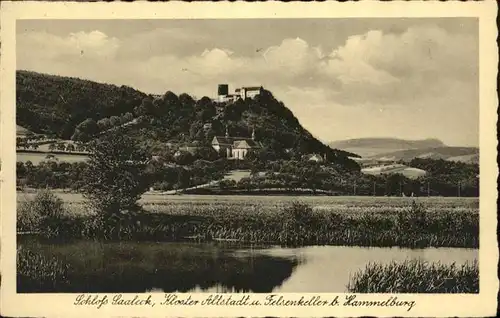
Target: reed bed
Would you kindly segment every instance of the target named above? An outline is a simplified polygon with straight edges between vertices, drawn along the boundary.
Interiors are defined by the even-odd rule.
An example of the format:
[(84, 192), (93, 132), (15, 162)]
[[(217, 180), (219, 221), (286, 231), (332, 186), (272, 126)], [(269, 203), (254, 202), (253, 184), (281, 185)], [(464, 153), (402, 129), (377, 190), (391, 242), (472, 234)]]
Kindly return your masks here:
[(408, 260), (399, 263), (394, 262), (384, 265), (377, 263), (370, 263), (366, 265), (365, 269), (357, 272), (352, 276), (347, 287), (349, 292), (362, 293), (479, 293), (479, 269), (477, 261), (458, 266), (454, 263), (450, 264), (430, 263), (420, 260)]
[[(198, 241), (227, 240), (245, 243), (263, 243), (287, 246), (322, 245), (373, 246), (388, 247), (393, 246), (418, 248), (423, 247), (458, 247), (477, 248), (479, 244), (479, 214), (477, 209), (464, 207), (456, 208), (430, 209), (414, 202), (411, 206), (383, 207), (378, 206), (366, 207), (327, 206), (315, 207), (306, 202), (286, 201), (257, 202), (236, 200), (232, 202), (227, 201), (217, 202), (173, 202), (147, 203), (143, 204), (143, 211), (137, 215), (127, 216), (115, 221), (103, 220), (88, 210), (81, 202), (64, 204), (67, 213), (51, 221), (50, 228), (61, 237), (74, 238), (125, 239), (167, 241), (193, 240)], [(45, 228), (29, 228), (30, 209), (23, 208), (28, 202), (20, 204), (18, 211), (18, 231), (46, 232)], [(19, 228), (20, 224), (26, 228)]]
[(68, 272), (70, 267), (56, 258), (48, 258), (45, 256), (27, 249), (18, 246), (17, 253), (17, 286), (21, 285), (25, 288), (34, 290), (55, 289), (62, 284), (67, 284), (68, 280)]

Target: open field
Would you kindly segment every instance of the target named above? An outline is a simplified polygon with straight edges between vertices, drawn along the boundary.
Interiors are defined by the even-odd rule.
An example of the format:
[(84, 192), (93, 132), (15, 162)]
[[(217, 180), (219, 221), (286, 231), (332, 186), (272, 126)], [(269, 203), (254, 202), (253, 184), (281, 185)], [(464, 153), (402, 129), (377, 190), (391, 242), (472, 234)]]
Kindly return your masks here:
[(231, 180), (236, 181), (234, 182), (239, 182), (241, 179), (250, 177), (250, 171), (248, 170), (233, 170), (226, 175), (224, 179)]
[(411, 179), (416, 179), (426, 174), (425, 170), (415, 168), (400, 164), (394, 164), (392, 165), (377, 166), (361, 169), (362, 173), (367, 174), (374, 175), (399, 173)]
[(38, 165), (41, 162), (47, 160), (47, 155), (53, 155), (58, 161), (63, 162), (67, 162), (71, 163), (76, 162), (81, 162), (87, 160), (88, 156), (77, 154), (53, 154), (46, 152), (20, 152), (16, 152), (17, 158), (16, 157), (17, 162), (22, 162), (26, 163), (27, 161), (31, 161), (34, 165)]
[[(471, 210), (478, 214), (479, 206), (479, 198), (463, 197), (381, 197), (359, 196), (270, 196), (260, 195), (256, 196), (240, 195), (173, 195), (151, 194), (145, 193), (139, 202), (148, 210), (163, 206), (165, 209), (174, 210), (182, 207), (207, 206), (216, 204), (222, 206), (235, 206), (248, 209), (250, 207), (266, 207), (266, 209), (278, 208), (297, 200), (310, 205), (316, 210), (324, 210), (349, 211), (354, 212), (369, 209), (373, 211), (386, 211), (390, 210), (397, 211), (408, 207), (413, 201), (423, 204), (430, 211), (462, 211)], [(80, 193), (71, 193), (53, 190), (68, 206), (83, 205), (84, 199)], [(36, 192), (32, 191), (23, 192), (19, 191), (17, 195), (17, 201), (21, 202), (29, 200), (35, 196)]]

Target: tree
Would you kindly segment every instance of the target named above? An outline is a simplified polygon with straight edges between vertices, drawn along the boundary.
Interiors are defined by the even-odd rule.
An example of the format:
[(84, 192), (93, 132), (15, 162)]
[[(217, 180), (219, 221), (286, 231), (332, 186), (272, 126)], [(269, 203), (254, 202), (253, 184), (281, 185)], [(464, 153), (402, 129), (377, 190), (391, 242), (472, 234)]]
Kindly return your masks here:
[(204, 133), (203, 128), (203, 123), (199, 121), (196, 121), (191, 124), (189, 132), (190, 134), (190, 138), (193, 140), (200, 140), (199, 135)]
[(264, 147), (256, 152), (255, 157), (257, 157), (259, 161), (263, 162), (267, 162), (276, 160), (277, 158), (277, 156), (273, 148), (271, 147)]
[(151, 115), (152, 111), (154, 107), (153, 103), (153, 99), (149, 97), (147, 97), (142, 100), (141, 104), (137, 106), (134, 110), (136, 116), (144, 116)]
[(16, 162), (16, 177), (19, 178), (23, 178), (25, 176), (26, 172), (27, 171), (23, 162)]
[(236, 186), (236, 181), (234, 180), (224, 179), (226, 180), (221, 180), (219, 183), (219, 187), (221, 190), (225, 190), (233, 188)]
[(120, 118), (117, 116), (111, 116), (109, 120), (110, 121), (110, 125), (113, 127), (120, 125)]
[(186, 151), (178, 151), (175, 156), (174, 154), (174, 159), (177, 164), (184, 165), (188, 165), (193, 163), (195, 159), (195, 158), (190, 152)]
[(86, 149), (85, 145), (79, 142), (77, 143), (76, 144), (76, 151), (82, 152), (86, 150)]
[(203, 122), (205, 122), (211, 119), (216, 115), (216, 109), (213, 103), (207, 103), (202, 106), (198, 108), (196, 116), (197, 119)]
[(209, 161), (213, 161), (217, 159), (218, 155), (217, 151), (213, 148), (209, 146), (202, 146), (204, 147), (200, 147), (195, 150), (194, 155), (195, 159), (200, 159)]
[(127, 216), (134, 215), (139, 209), (137, 202), (142, 194), (147, 190), (148, 186), (144, 176), (144, 167), (148, 157), (144, 150), (137, 146), (135, 140), (125, 135), (109, 134), (99, 139), (93, 141), (89, 144), (90, 156), (89, 154), (88, 167), (83, 173), (84, 184), (83, 189), (84, 197), (88, 199), (91, 205), (104, 222), (111, 222), (111, 220), (121, 220)]
[(238, 187), (241, 189), (245, 189), (246, 191), (250, 191), (252, 188), (252, 183), (250, 178), (246, 177), (245, 177), (241, 179), (237, 182)]
[(62, 151), (63, 151), (67, 148), (66, 147), (65, 143), (58, 143), (56, 146), (57, 150)]
[(24, 142), (22, 138), (18, 137), (16, 139), (16, 148), (21, 148), (21, 146), (24, 146)]
[(110, 119), (108, 118), (104, 118), (98, 121), (97, 120), (97, 124), (100, 130), (103, 131), (109, 129), (111, 126)]
[(72, 143), (68, 143), (66, 146), (66, 151), (70, 152), (74, 152), (75, 151), (75, 147)]
[(88, 141), (98, 132), (99, 128), (94, 119), (88, 118), (82, 122), (77, 126), (76, 127), (75, 132), (71, 138), (72, 140), (77, 141), (81, 141), (85, 142)]
[(125, 122), (129, 122), (133, 120), (134, 118), (133, 114), (129, 112), (126, 113), (122, 116), (124, 121)]
[(196, 108), (197, 110), (201, 110), (207, 107), (208, 107), (213, 104), (212, 100), (208, 97), (206, 96), (204, 96), (196, 102)]

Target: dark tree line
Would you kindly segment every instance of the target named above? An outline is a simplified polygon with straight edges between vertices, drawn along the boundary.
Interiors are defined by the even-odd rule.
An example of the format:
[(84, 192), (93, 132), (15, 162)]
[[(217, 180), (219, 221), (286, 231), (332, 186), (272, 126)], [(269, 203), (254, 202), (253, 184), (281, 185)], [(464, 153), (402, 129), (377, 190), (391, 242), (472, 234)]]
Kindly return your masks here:
[[(448, 163), (444, 164), (440, 161), (429, 159), (425, 159), (430, 172), (425, 176), (415, 179), (398, 174), (367, 175), (360, 172), (349, 172), (334, 164), (313, 162), (306, 160), (293, 160), (255, 161), (252, 166), (252, 177), (243, 179), (232, 186), (242, 189), (262, 189), (277, 188), (291, 190), (303, 188), (329, 191), (337, 195), (392, 196), (479, 196), (479, 187), (478, 168), (476, 164)], [(432, 168), (433, 163), (438, 168)]]
[[(189, 165), (179, 165), (172, 163), (165, 163), (161, 161), (152, 161), (146, 160), (137, 174), (140, 175), (141, 187), (152, 188), (156, 190), (169, 190), (185, 188), (210, 182), (214, 180), (222, 179), (225, 173), (234, 167), (224, 159), (212, 162), (198, 159), (193, 162)], [(43, 161), (37, 165), (33, 165), (31, 161), (24, 162), (17, 162), (17, 183), (18, 187), (39, 188), (68, 189), (76, 191), (81, 191), (84, 186), (89, 186), (85, 176), (88, 172), (89, 166), (89, 162), (79, 162), (75, 163), (61, 162), (50, 160)], [(107, 165), (102, 167), (99, 173), (102, 175), (107, 175), (111, 178), (117, 178), (123, 174), (106, 167), (115, 167), (110, 160)]]
[(17, 180), (18, 187), (43, 188), (47, 187), (52, 188), (63, 188), (77, 190), (83, 185), (83, 171), (87, 168), (87, 164), (83, 162), (70, 163), (66, 162), (58, 162), (51, 160), (41, 162), (37, 165), (33, 165), (31, 161), (24, 162), (17, 162), (16, 166)]

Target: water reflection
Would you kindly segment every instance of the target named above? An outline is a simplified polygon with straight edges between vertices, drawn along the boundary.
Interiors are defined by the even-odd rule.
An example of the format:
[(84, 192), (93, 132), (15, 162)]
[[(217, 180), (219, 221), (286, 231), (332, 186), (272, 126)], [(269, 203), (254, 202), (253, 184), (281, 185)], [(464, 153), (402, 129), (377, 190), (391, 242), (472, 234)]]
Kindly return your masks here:
[(55, 284), (38, 284), (18, 275), (18, 292), (94, 292), (123, 293), (143, 292), (153, 290), (186, 292), (195, 289), (202, 291), (219, 286), (220, 292), (270, 292), (291, 275), (298, 262), (297, 258), (278, 257), (251, 252), (246, 255), (239, 255), (234, 247), (211, 244), (137, 242), (105, 242), (83, 241), (64, 243), (45, 242), (32, 238), (20, 240), (20, 246), (42, 255), (49, 259), (53, 257), (65, 264), (69, 264), (67, 279), (61, 279)]
[(478, 250), (453, 248), (406, 249), (396, 248), (375, 248), (320, 246), (298, 248), (258, 247), (244, 247), (225, 244), (202, 243), (106, 242), (83, 241), (60, 243), (49, 242), (31, 238), (24, 238), (18, 241), (21, 247), (50, 258), (54, 257), (70, 267), (66, 281), (62, 280), (52, 285), (37, 284), (18, 276), (18, 292), (206, 292), (340, 292), (344, 292), (350, 276), (356, 271), (364, 268), (368, 262), (388, 263), (393, 260), (400, 261), (407, 259), (421, 259), (434, 262), (462, 264), (478, 258)]

